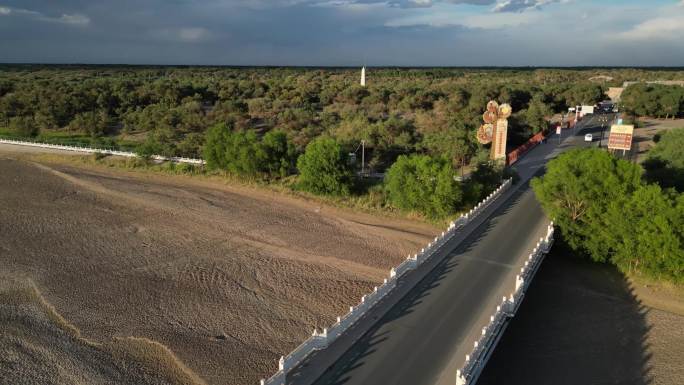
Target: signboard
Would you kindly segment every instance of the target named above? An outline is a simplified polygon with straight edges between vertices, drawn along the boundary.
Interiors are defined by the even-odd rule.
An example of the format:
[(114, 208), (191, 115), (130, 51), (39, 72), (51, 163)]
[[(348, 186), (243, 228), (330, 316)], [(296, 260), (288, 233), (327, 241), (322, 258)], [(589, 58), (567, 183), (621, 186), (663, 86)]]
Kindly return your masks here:
[(634, 126), (632, 125), (613, 125), (610, 132), (608, 144), (608, 149), (625, 150), (630, 150), (631, 148)]
[(507, 119), (499, 119), (496, 123), (496, 140), (494, 144), (495, 146), (493, 157), (493, 159), (506, 159), (506, 143), (508, 123)]
[(593, 114), (594, 112), (594, 106), (584, 106), (584, 104), (581, 108), (581, 112), (582, 116), (589, 114)]
[(561, 135), (562, 126), (559, 124), (556, 129), (556, 133), (557, 135)]

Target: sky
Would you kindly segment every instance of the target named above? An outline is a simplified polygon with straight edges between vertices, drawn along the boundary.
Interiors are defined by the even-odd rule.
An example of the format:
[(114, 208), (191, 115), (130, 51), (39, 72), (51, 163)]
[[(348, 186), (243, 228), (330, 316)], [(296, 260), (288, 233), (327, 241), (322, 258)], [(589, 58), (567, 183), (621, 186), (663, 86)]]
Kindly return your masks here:
[(313, 66), (530, 66), (684, 66), (684, 0), (215, 0), (0, 0), (0, 62), (120, 64), (282, 65)]

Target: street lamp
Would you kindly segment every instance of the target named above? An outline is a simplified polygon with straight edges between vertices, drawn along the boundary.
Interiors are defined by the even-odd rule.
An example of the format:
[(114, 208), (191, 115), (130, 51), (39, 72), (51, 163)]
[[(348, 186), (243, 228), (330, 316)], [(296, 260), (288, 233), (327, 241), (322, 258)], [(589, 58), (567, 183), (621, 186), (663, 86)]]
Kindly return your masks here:
[(599, 121), (601, 124), (601, 136), (598, 146), (600, 149), (601, 147), (604, 136), (604, 132), (606, 124), (608, 120), (607, 117), (603, 116), (600, 119), (599, 117)]

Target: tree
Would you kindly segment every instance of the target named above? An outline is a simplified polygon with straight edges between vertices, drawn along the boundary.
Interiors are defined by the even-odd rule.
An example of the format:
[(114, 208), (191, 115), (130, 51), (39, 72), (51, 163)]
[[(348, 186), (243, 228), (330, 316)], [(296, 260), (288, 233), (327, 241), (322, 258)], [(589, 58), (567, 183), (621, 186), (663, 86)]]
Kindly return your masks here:
[(315, 140), (308, 144), (304, 153), (298, 158), (297, 167), (300, 173), (299, 178), (299, 186), (304, 190), (318, 194), (345, 195), (349, 194), (352, 181), (352, 174), (347, 160), (347, 156), (341, 147), (334, 139), (322, 137)]
[(254, 130), (242, 131), (234, 131), (224, 123), (219, 123), (207, 131), (203, 153), (209, 169), (224, 169), (234, 174), (251, 177), (260, 174), (271, 176), (286, 176), (293, 165), (295, 152), (294, 147), (283, 131), (271, 131), (259, 140)]
[(672, 187), (676, 189), (680, 192), (684, 192), (684, 150), (684, 128), (670, 130), (661, 134), (656, 146), (651, 149), (648, 154), (648, 158), (643, 164), (646, 171), (645, 177), (649, 182), (658, 183), (661, 187), (666, 188)]
[(453, 213), (462, 200), (462, 192), (450, 160), (443, 157), (433, 157), (422, 155), (413, 155), (409, 156), (400, 156), (387, 173), (385, 180), (386, 189), (390, 202), (395, 206), (404, 210), (417, 211), (431, 218), (443, 218)]
[(567, 107), (579, 105), (593, 105), (599, 102), (605, 97), (601, 86), (591, 83), (586, 83), (584, 84), (576, 84), (570, 87), (565, 93), (566, 105)]
[(138, 156), (142, 158), (147, 159), (154, 155), (158, 155), (162, 153), (163, 147), (156, 139), (153, 135), (149, 135), (144, 142), (140, 144), (136, 147), (135, 152)]
[(560, 227), (564, 238), (573, 249), (585, 251), (595, 261), (609, 261), (616, 241), (609, 229), (606, 213), (611, 204), (625, 206), (627, 197), (642, 186), (641, 176), (642, 170), (639, 166), (626, 161), (616, 159), (606, 152), (596, 149), (577, 149), (566, 152), (548, 163), (546, 175), (532, 180), (532, 186), (540, 203), (546, 212)]
[(96, 112), (92, 111), (77, 114), (69, 124), (69, 129), (75, 131), (86, 133), (94, 137), (98, 137), (104, 135), (106, 131), (108, 119), (105, 111)]
[(288, 175), (290, 171), (294, 166), (295, 154), (295, 149), (293, 144), (288, 140), (285, 131), (273, 130), (264, 135), (261, 142), (261, 149), (260, 153), (262, 157), (260, 162), (262, 165), (262, 171), (266, 172), (270, 175), (284, 177)]
[(223, 169), (227, 168), (227, 145), (229, 141), (228, 137), (231, 135), (231, 128), (225, 123), (220, 123), (211, 127), (207, 130), (205, 142), (203, 149), (203, 154), (206, 164), (209, 169)]
[(530, 103), (528, 108), (524, 114), (525, 123), (531, 128), (532, 134), (538, 133), (547, 129), (549, 124), (547, 118), (552, 115), (551, 109), (542, 101), (540, 96), (536, 96)]
[(684, 206), (678, 206), (676, 196), (664, 193), (658, 185), (644, 185), (639, 188), (626, 200), (626, 204), (611, 202), (606, 213), (608, 229), (614, 239), (612, 260), (622, 271), (631, 273), (638, 272), (659, 279), (664, 278), (675, 281), (684, 280), (684, 231), (683, 212)]
[(10, 117), (9, 128), (14, 131), (19, 135), (29, 137), (33, 137), (37, 136), (40, 131), (40, 129), (37, 125), (33, 117), (26, 117), (20, 116), (11, 118)]

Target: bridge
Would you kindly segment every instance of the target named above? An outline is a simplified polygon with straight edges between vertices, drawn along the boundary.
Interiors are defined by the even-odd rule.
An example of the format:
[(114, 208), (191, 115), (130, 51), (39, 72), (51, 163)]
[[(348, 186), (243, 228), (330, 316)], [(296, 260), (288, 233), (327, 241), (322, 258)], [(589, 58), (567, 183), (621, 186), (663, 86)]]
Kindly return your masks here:
[(430, 254), (410, 271), (400, 276), (386, 293), (371, 293), (373, 302), (362, 309), (362, 315), (353, 320), (353, 324), (331, 337), (327, 330), (322, 333), (315, 332), (309, 341), (323, 341), (319, 345), (302, 347), (281, 360), (278, 373), (261, 384), (324, 385), (392, 384), (397, 385), (459, 385), (474, 384), (523, 297), (527, 287), (553, 240), (553, 229), (535, 198), (529, 184), (531, 177), (543, 174), (545, 164), (567, 148), (593, 145), (582, 140), (585, 133), (599, 131), (597, 116), (589, 116), (560, 138), (554, 135), (545, 143), (534, 148), (514, 166), (521, 178), (517, 184), (502, 189), (474, 212), (465, 224), (456, 222), (432, 244)]

